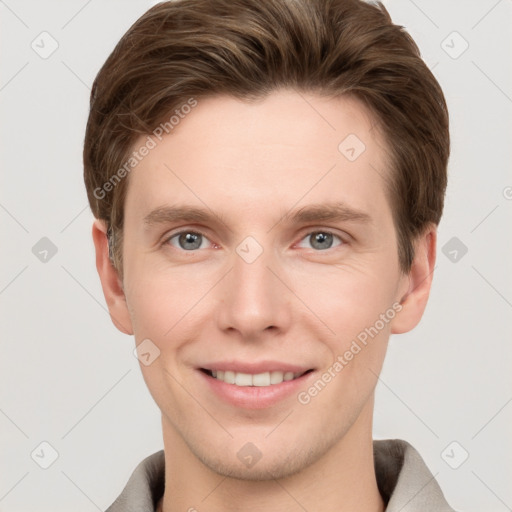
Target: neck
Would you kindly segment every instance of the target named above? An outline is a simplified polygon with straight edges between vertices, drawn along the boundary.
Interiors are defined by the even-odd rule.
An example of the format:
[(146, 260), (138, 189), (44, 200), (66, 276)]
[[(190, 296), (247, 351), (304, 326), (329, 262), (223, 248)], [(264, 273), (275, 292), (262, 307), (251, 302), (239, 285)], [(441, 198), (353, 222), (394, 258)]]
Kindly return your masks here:
[(264, 509), (291, 512), (309, 510), (318, 510), (342, 512), (384, 512), (385, 506), (378, 489), (375, 474), (373, 454), (373, 441), (371, 432), (373, 403), (368, 403), (348, 432), (316, 462), (289, 477), (264, 481), (244, 480), (222, 476), (209, 469), (192, 454), (179, 435), (164, 418), (163, 423), (165, 458), (165, 494), (159, 505), (158, 512), (197, 511), (206, 509), (210, 512), (254, 512)]

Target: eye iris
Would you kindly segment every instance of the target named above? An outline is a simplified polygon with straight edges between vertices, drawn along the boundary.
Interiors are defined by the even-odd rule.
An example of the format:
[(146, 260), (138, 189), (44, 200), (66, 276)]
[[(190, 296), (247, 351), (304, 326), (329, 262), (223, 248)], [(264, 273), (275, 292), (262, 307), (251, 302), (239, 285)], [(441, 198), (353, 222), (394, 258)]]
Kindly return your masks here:
[(333, 238), (332, 234), (328, 233), (318, 232), (311, 235), (311, 242), (313, 247), (319, 249), (326, 249), (330, 248), (332, 244)]
[[(198, 249), (201, 245), (201, 239), (202, 235), (193, 233), (184, 233), (179, 236), (179, 240), (180, 246), (186, 250)], [(191, 244), (193, 245), (186, 245)]]

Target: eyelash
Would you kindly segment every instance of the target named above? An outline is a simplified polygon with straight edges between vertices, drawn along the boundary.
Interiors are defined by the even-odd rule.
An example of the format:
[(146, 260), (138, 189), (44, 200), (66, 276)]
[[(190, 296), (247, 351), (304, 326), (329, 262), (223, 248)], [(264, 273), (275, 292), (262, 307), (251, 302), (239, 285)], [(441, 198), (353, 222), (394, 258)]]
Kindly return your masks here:
[[(323, 234), (331, 235), (336, 238), (341, 242), (339, 245), (323, 250), (316, 250), (312, 248), (313, 251), (319, 253), (327, 252), (341, 246), (346, 245), (347, 242), (339, 235), (333, 232), (326, 229), (318, 229), (318, 228), (308, 232), (300, 238), (299, 243), (314, 234), (322, 233)], [(183, 234), (195, 234), (200, 235), (206, 239), (211, 242), (206, 234), (199, 230), (186, 229), (177, 232), (165, 237), (161, 245), (172, 245), (168, 243), (173, 239)], [(174, 250), (175, 249), (182, 252), (187, 252), (191, 253), (200, 251), (198, 249), (188, 251), (183, 249), (172, 246)]]

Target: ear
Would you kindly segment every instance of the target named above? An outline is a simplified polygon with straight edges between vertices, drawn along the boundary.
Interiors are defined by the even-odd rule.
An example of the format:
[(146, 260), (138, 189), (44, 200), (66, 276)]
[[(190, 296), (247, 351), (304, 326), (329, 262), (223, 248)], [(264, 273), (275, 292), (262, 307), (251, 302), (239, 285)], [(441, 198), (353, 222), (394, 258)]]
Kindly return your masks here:
[(403, 276), (405, 292), (402, 289), (400, 303), (402, 308), (391, 323), (391, 334), (397, 334), (404, 333), (410, 331), (418, 324), (421, 319), (427, 304), (433, 278), (433, 274), (436, 258), (437, 233), (435, 225), (431, 225), (415, 240), (414, 247), (414, 258), (409, 273)]
[(113, 265), (109, 257), (109, 252), (107, 236), (107, 227), (105, 221), (98, 219), (94, 221), (92, 228), (92, 234), (96, 255), (96, 266), (99, 276), (111, 319), (115, 326), (122, 332), (126, 334), (132, 335), (133, 331), (130, 314), (127, 305), (122, 283), (119, 277), (118, 272)]

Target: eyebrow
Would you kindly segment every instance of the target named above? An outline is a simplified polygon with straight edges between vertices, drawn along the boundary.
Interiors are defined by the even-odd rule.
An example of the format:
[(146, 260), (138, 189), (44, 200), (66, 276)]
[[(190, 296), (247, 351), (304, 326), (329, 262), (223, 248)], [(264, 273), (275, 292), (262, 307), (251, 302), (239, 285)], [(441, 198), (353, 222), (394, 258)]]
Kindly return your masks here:
[(225, 223), (220, 216), (215, 214), (211, 210), (188, 206), (163, 206), (154, 209), (144, 217), (143, 222), (146, 227), (151, 227), (154, 225), (176, 222), (210, 222), (215, 219), (218, 222)]
[[(274, 226), (282, 221), (292, 224), (298, 224), (310, 222), (335, 221), (352, 221), (366, 224), (371, 223), (372, 219), (368, 213), (351, 207), (343, 203), (319, 203), (305, 206), (299, 209), (290, 211), (282, 214), (279, 221)], [(146, 228), (161, 224), (176, 222), (200, 222), (204, 223), (213, 222), (225, 224), (224, 217), (214, 213), (210, 210), (191, 206), (163, 206), (154, 209), (144, 217), (143, 222)]]
[(343, 203), (322, 203), (318, 204), (312, 204), (286, 214), (280, 219), (295, 223), (315, 222), (324, 221), (355, 221), (363, 223), (370, 223), (372, 219), (368, 213), (361, 211)]

